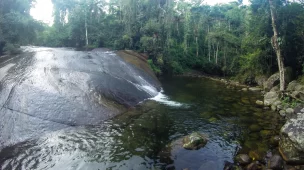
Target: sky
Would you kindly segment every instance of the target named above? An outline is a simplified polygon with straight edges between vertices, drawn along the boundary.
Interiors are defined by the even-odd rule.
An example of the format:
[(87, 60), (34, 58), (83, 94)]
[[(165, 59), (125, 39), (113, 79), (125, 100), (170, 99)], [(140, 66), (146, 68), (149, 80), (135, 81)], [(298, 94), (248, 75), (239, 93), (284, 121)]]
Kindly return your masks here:
[[(53, 5), (51, 1), (52, 0), (36, 0), (36, 4), (34, 6), (31, 10), (30, 12), (33, 17), (37, 20), (42, 21), (47, 24), (52, 25), (53, 23), (53, 19), (52, 15), (53, 11)], [(204, 3), (206, 3), (210, 5), (214, 5), (220, 3), (227, 3), (235, 0), (205, 0)], [(243, 0), (243, 2), (244, 4), (248, 4), (249, 0)]]
[(52, 25), (53, 21), (52, 12), (53, 14), (53, 5), (51, 1), (52, 0), (36, 0), (36, 2), (34, 6), (30, 11), (30, 13), (33, 17), (33, 18), (37, 20), (42, 21), (47, 24)]

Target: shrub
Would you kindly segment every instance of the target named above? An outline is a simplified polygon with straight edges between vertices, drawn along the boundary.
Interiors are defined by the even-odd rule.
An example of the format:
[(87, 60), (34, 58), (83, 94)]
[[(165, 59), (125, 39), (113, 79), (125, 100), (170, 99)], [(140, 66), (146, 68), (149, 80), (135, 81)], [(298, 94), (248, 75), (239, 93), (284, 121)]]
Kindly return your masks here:
[(176, 61), (172, 61), (170, 64), (172, 71), (173, 74), (182, 74), (184, 71), (183, 67), (180, 65), (181, 64)]
[(151, 59), (149, 59), (148, 62), (149, 65), (155, 74), (159, 76), (160, 74), (161, 76), (162, 72), (160, 68), (155, 65)]
[(6, 44), (3, 49), (5, 53), (13, 55), (18, 54), (22, 53), (21, 52), (20, 46), (15, 44), (7, 43)]

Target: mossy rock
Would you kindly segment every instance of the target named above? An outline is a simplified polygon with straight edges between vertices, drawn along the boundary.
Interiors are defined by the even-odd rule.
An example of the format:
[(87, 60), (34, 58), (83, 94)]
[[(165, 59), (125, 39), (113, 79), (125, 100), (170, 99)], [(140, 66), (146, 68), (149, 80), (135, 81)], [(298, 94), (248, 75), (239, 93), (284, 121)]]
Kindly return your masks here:
[(270, 130), (261, 130), (260, 133), (261, 137), (264, 139), (270, 138), (272, 133), (272, 131)]
[(250, 149), (257, 148), (257, 141), (254, 141), (250, 139), (248, 141), (247, 139), (244, 143), (245, 146)]
[(260, 138), (260, 134), (257, 132), (253, 132), (255, 133), (250, 133), (249, 136), (251, 140), (259, 140)]
[(214, 123), (218, 121), (218, 119), (214, 117), (212, 117), (209, 119), (208, 120), (210, 123)]
[(269, 141), (272, 146), (277, 147), (279, 145), (280, 137), (281, 136), (275, 135), (277, 136), (272, 136)]
[(249, 153), (249, 157), (253, 160), (255, 161), (256, 159), (258, 161), (263, 159), (263, 155), (260, 151), (256, 150), (251, 150)]
[(183, 148), (184, 148), (188, 150), (197, 150), (203, 147), (207, 144), (208, 139), (207, 139), (206, 135), (201, 134), (197, 132), (195, 132), (183, 138)]
[(253, 124), (249, 126), (249, 130), (252, 132), (258, 132), (262, 129), (261, 126), (260, 126), (257, 124)]
[(246, 154), (240, 154), (236, 156), (235, 159), (236, 162), (242, 165), (247, 165), (251, 162), (251, 158)]

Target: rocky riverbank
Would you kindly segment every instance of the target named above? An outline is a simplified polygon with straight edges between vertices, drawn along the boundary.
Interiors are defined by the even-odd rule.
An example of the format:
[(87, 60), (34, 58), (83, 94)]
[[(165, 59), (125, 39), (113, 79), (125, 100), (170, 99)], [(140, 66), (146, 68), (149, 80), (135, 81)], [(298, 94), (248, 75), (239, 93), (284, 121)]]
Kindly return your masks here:
[(304, 92), (304, 85), (303, 85), (295, 80), (293, 82), (288, 75), (286, 81), (288, 84), (287, 90), (283, 92), (279, 92), (279, 86), (277, 85), (279, 78), (278, 74), (274, 74), (266, 80), (267, 81), (262, 82), (262, 86), (258, 87), (256, 91), (261, 91), (264, 95), (264, 101), (257, 100), (256, 102), (257, 106), (263, 107), (266, 109), (270, 109), (278, 112), (280, 116), (284, 118), (286, 122), (283, 126), (280, 131), (280, 136), (278, 137), (279, 143), (274, 155), (271, 151), (266, 155), (263, 162), (256, 162), (250, 158), (248, 162), (249, 155), (236, 155), (236, 162), (244, 168), (249, 170), (258, 169), (287, 170), (304, 170), (304, 110), (303, 106)]
[(286, 68), (285, 70), (286, 74), (285, 77), (286, 84), (288, 84), (286, 91), (282, 92), (279, 91), (279, 74), (277, 73), (267, 78), (264, 76), (255, 77), (255, 82), (260, 86), (252, 87), (248, 86), (235, 81), (228, 80), (218, 77), (212, 77), (193, 72), (182, 75), (184, 76), (208, 78), (220, 82), (225, 83), (227, 88), (231, 88), (240, 89), (245, 92), (247, 91), (260, 92), (262, 93), (264, 100), (257, 100), (256, 103), (257, 107), (262, 107), (265, 109), (270, 109), (277, 112), (281, 117), (285, 119), (285, 123), (281, 129), (280, 127), (280, 135), (272, 136), (270, 142), (277, 143), (275, 149), (270, 151), (261, 158), (257, 159), (260, 155), (257, 153), (251, 151), (247, 153), (237, 154), (235, 158), (235, 164), (227, 163), (225, 170), (243, 169), (252, 170), (265, 170), (263, 169), (272, 170), (304, 170), (304, 107), (303, 103), (304, 99), (304, 86), (296, 80), (292, 81), (293, 77), (290, 69)]

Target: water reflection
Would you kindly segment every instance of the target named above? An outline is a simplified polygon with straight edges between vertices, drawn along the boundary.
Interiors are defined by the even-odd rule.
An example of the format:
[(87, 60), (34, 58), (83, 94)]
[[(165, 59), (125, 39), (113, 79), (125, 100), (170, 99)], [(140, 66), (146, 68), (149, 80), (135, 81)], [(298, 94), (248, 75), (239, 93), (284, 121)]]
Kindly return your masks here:
[[(260, 97), (259, 94), (243, 93), (231, 89), (227, 89), (221, 84), (204, 79), (179, 78), (163, 81), (164, 92), (174, 101), (185, 104), (190, 107), (181, 107), (171, 106), (163, 102), (147, 101), (140, 106), (129, 110), (128, 112), (98, 126), (87, 126), (65, 129), (37, 139), (6, 148), (0, 152), (0, 163), (3, 169), (124, 169), (128, 170), (133, 169), (184, 169), (182, 168), (209, 170), (223, 169), (225, 161), (233, 162), (233, 156), (240, 150), (258, 150), (263, 152), (271, 147), (267, 144), (270, 138), (265, 137), (262, 133), (277, 133), (279, 119), (273, 113), (263, 110), (252, 105), (256, 99)], [(194, 131), (209, 135), (209, 141), (205, 147), (196, 151), (184, 150), (180, 145), (182, 137)]]

